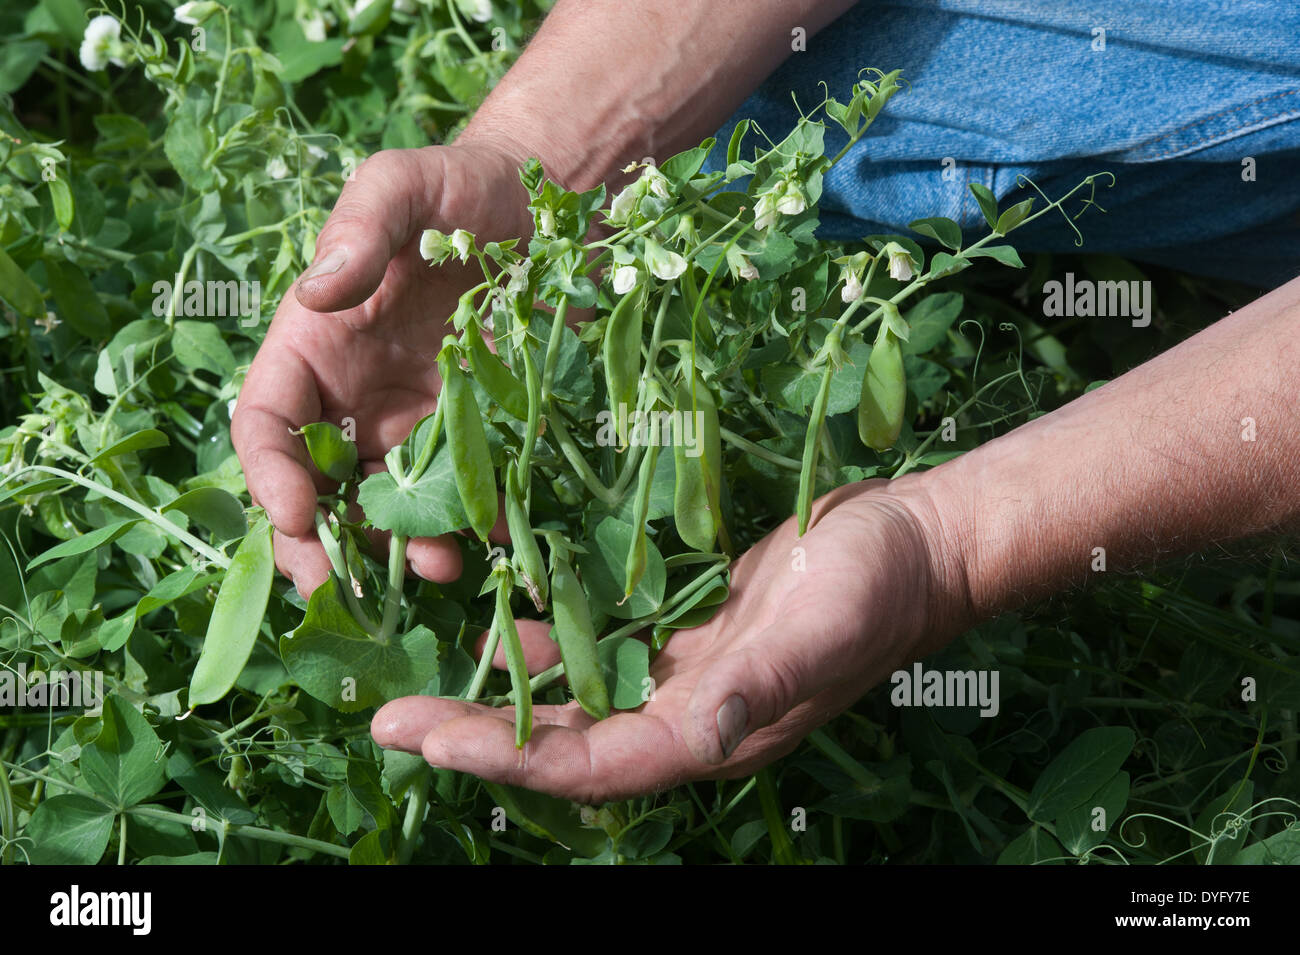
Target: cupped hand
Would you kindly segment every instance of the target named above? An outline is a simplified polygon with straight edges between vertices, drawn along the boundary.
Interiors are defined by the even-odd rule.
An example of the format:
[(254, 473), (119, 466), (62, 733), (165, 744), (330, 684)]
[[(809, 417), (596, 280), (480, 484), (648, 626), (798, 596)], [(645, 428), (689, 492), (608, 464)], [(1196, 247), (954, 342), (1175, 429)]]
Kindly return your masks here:
[(595, 722), (575, 704), (535, 707), (532, 738), (522, 751), (514, 748), (513, 710), (429, 697), (408, 697), (388, 703), (373, 717), (372, 734), (381, 746), (422, 754), (432, 764), (590, 804), (638, 796), (693, 780), (747, 775), (792, 750), (807, 733), (843, 710), (900, 666), (933, 650), (966, 626), (962, 578), (950, 568), (937, 511), (919, 477), (895, 482), (872, 481), (841, 488), (815, 502), (812, 529), (800, 540), (792, 517), (733, 564), (730, 598), (705, 626), (676, 632), (653, 661), (654, 697), (638, 709)]
[[(328, 577), (329, 563), (313, 529), (316, 496), (330, 485), (312, 466), (301, 439), (290, 432), (314, 421), (353, 422), (362, 469), (376, 471), (388, 449), (402, 441), (416, 422), (434, 408), (440, 388), (435, 358), (459, 294), (483, 278), (475, 262), (431, 268), (418, 254), (422, 230), (465, 228), (483, 241), (528, 235), (531, 229), (526, 193), (518, 179), (519, 157), (507, 148), (482, 143), (379, 152), (360, 165), (346, 185), (319, 237), (314, 262), (281, 303), (243, 385), (232, 421), (232, 437), (253, 501), (265, 507), (275, 530), (276, 565), (306, 596)], [(448, 581), (460, 575), (460, 553), (450, 538), (411, 540), (407, 550), (411, 569), (429, 580)]]

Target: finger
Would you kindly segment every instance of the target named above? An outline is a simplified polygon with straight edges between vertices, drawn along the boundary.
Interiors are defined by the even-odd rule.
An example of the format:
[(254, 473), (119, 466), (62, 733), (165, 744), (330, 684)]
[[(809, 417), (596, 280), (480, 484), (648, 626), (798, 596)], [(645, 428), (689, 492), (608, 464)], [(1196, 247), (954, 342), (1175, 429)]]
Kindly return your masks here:
[(280, 573), (291, 580), (304, 599), (309, 598), (312, 592), (327, 580), (331, 571), (329, 561), (318, 538), (314, 536), (295, 538), (275, 530), (273, 534), (273, 551), (276, 566)]
[[(471, 716), (495, 718), (513, 727), (514, 707), (495, 708), (479, 703), (423, 696), (412, 696), (391, 701), (380, 708), (372, 719), (371, 732), (376, 743), (384, 748), (420, 753), (425, 738), (432, 729), (450, 720)], [(534, 706), (533, 717), (535, 725), (561, 725), (581, 729), (594, 722), (576, 703), (562, 706)]]
[(393, 258), (418, 230), (433, 224), (436, 200), (441, 191), (440, 150), (387, 150), (372, 155), (359, 166), (344, 187), (317, 241), (315, 259), (297, 283), (294, 291), (300, 303), (313, 311), (332, 312), (356, 306), (367, 300), (379, 286)]
[(413, 538), (408, 542), (407, 553), (408, 562), (413, 572), (425, 580), (437, 583), (449, 583), (459, 579), (463, 569), (463, 563), (460, 549), (449, 534), (435, 538)]
[(784, 621), (767, 628), (751, 644), (723, 656), (706, 669), (693, 690), (681, 728), (689, 751), (701, 762), (716, 765), (726, 761), (746, 737), (780, 719), (800, 703), (829, 686), (842, 675), (845, 656), (852, 648), (841, 649), (833, 638), (828, 637), (823, 645), (809, 647)]
[(231, 439), (243, 468), (252, 499), (266, 509), (273, 526), (290, 537), (306, 536), (312, 529), (317, 492), (303, 441), (290, 433), (308, 422), (318, 420), (320, 413), (316, 384), (310, 370), (297, 354), (271, 339), (258, 352), (239, 394), (231, 424)]
[(660, 790), (697, 777), (700, 769), (666, 723), (646, 715), (623, 712), (583, 729), (547, 723), (535, 724), (530, 741), (520, 750), (515, 748), (515, 729), (510, 722), (478, 714), (449, 719), (434, 726), (423, 740), (421, 752), (432, 766), (467, 772), (487, 780), (521, 787), (586, 804), (596, 804)]
[[(560, 662), (560, 654), (558, 646), (549, 636), (551, 625), (540, 621), (525, 619), (520, 619), (515, 622), (521, 645), (524, 652), (527, 671), (530, 676), (542, 672)], [(501, 670), (507, 669), (506, 653), (504, 643), (499, 641), (493, 656), (492, 666)], [(481, 659), (488, 639), (488, 631), (484, 632), (476, 641), (475, 656)]]

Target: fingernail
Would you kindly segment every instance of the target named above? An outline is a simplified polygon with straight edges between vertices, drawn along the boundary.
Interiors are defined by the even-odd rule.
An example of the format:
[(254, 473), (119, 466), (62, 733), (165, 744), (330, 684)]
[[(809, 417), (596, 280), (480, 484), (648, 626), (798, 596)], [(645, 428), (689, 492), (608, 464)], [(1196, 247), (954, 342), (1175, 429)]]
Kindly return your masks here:
[(302, 281), (309, 281), (315, 278), (334, 273), (340, 270), (348, 259), (347, 250), (340, 248), (333, 250), (313, 265), (302, 277)]
[(729, 757), (744, 738), (748, 719), (747, 707), (743, 699), (738, 695), (732, 695), (719, 708), (716, 718), (720, 741), (725, 758)]

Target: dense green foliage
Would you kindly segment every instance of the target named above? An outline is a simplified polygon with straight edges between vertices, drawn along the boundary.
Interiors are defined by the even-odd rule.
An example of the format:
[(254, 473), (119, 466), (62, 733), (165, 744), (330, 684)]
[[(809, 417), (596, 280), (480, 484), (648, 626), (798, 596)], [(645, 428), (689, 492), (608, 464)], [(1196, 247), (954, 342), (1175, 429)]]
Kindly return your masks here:
[[(968, 243), (947, 219), (913, 223), (914, 234), (833, 247), (814, 240), (824, 121), (854, 131), (888, 99), (889, 77), (876, 74), (775, 143), (732, 143), (726, 176), (700, 177), (696, 151), (647, 169), (631, 199), (565, 192), (525, 169), (540, 237), (527, 247), (429, 242), (431, 255), (471, 254), (485, 263), (485, 283), (458, 314), (444, 362), (466, 355), (459, 428), (486, 421), (482, 442), (447, 443), (452, 414), (430, 418), (359, 491), (370, 521), (403, 537), (491, 523), (465, 478), (494, 473), (551, 560), (518, 547), (491, 573), (484, 543), (464, 537), (465, 577), (446, 587), (395, 578), (341, 512), (320, 523), (337, 575), (307, 603), (269, 569), (269, 526), (249, 501), (229, 437), (230, 407), (277, 301), (303, 267), (345, 175), (369, 152), (449, 139), (512, 60), (546, 4), (376, 0), (362, 9), (242, 0), (191, 27), (160, 2), (131, 6), (122, 18), (123, 65), (88, 72), (78, 61), (88, 14), (81, 0), (42, 0), (0, 12), (0, 179), (0, 347), (6, 367), (0, 403), (0, 665), (105, 673), (103, 708), (0, 705), (0, 824), (4, 862), (194, 861), (528, 862), (1206, 861), (1294, 860), (1300, 696), (1300, 583), (1277, 547), (1178, 563), (1139, 578), (1097, 573), (1087, 591), (977, 627), (924, 665), (1000, 673), (1000, 710), (893, 708), (884, 685), (781, 762), (751, 779), (691, 786), (629, 802), (587, 808), (428, 767), (419, 758), (377, 750), (367, 732), (374, 706), (409, 693), (504, 696), (526, 676), (477, 671), (467, 648), (488, 627), (513, 652), (505, 618), (563, 602), (564, 626), (604, 634), (593, 660), (576, 637), (564, 656), (588, 712), (638, 707), (651, 650), (630, 635), (652, 625), (655, 643), (708, 617), (725, 596), (728, 559), (831, 485), (934, 466), (1119, 374), (1243, 301), (1243, 292), (1103, 256), (1019, 258), (999, 237), (1032, 214), (1027, 203), (987, 209), (989, 240)], [(592, 422), (618, 393), (647, 408), (716, 402), (722, 430), (717, 458), (621, 456), (597, 441)], [(1064, 267), (1099, 278), (1151, 277), (1158, 299), (1151, 328), (1069, 318), (1045, 327), (1034, 291)], [(158, 299), (157, 281), (258, 280), (262, 321)], [(356, 478), (346, 439), (319, 428), (304, 435), (320, 468), (347, 483)], [(535, 300), (598, 307), (580, 335), (554, 328)], [(581, 245), (600, 209), (614, 222), (604, 261), (590, 262)], [(534, 375), (505, 376), (479, 344), (490, 330), (512, 369), (534, 362)], [(1103, 180), (1032, 215), (1076, 216)], [(532, 679), (539, 701), (568, 699), (551, 675)], [(876, 387), (862, 388), (872, 353), (883, 343)], [(797, 317), (782, 304), (794, 286), (807, 296)], [(618, 368), (645, 340), (647, 362)], [(1255, 702), (1242, 701), (1242, 677), (1257, 681)], [(940, 440), (945, 417), (958, 423), (955, 441)], [(611, 328), (634, 348), (607, 349)]]

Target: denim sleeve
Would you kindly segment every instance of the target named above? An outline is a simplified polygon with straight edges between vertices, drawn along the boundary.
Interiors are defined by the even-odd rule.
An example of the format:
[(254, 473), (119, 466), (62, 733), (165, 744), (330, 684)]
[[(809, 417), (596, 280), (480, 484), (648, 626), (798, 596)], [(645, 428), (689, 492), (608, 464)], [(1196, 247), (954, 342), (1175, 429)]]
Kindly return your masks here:
[[(908, 88), (893, 98), (868, 134), (825, 179), (820, 237), (851, 240), (874, 232), (904, 232), (914, 218), (949, 216), (976, 234), (986, 228), (967, 185), (978, 181), (1007, 203), (1034, 194), (1021, 184), (1026, 176), (1053, 199), (1093, 172), (1111, 171), (1117, 184), (1097, 191), (1103, 215), (1091, 210), (1078, 221), (1086, 243), (1077, 249), (1073, 232), (1061, 217), (1044, 217), (1016, 234), (1016, 246), (1026, 250), (1107, 252), (1270, 288), (1300, 274), (1300, 2), (1287, 0), (864, 0), (788, 58), (717, 134), (724, 143), (741, 117), (751, 118), (776, 141), (799, 117), (791, 92), (805, 110), (823, 99), (822, 81), (841, 97), (864, 67), (901, 68)], [(837, 151), (846, 142), (842, 129), (827, 129), (828, 152)]]

